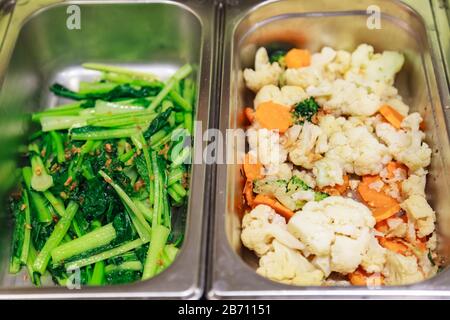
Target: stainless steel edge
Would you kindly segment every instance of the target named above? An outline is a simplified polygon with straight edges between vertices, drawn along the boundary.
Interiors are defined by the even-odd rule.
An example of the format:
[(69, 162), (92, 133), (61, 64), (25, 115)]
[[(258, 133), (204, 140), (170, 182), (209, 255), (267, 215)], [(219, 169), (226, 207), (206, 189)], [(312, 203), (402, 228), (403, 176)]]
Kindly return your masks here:
[[(212, 265), (208, 274), (207, 298), (212, 299), (234, 299), (238, 298), (251, 299), (329, 299), (333, 298), (346, 299), (450, 299), (450, 273), (445, 270), (433, 278), (413, 285), (376, 288), (344, 287), (296, 287), (274, 282), (258, 275), (231, 247), (225, 228), (226, 224), (227, 206), (231, 192), (235, 186), (225, 185), (229, 175), (227, 165), (218, 165), (216, 176), (216, 192), (214, 222), (211, 231), (214, 235), (211, 255)], [(246, 0), (239, 1), (229, 0), (225, 2), (225, 19), (224, 42), (221, 82), (221, 108), (219, 129), (223, 132), (228, 128), (230, 121), (230, 104), (231, 86), (236, 85), (230, 78), (233, 62), (231, 58), (234, 44), (233, 37), (239, 22), (262, 6), (283, 1), (274, 0), (265, 2)], [(433, 91), (431, 99), (440, 101), (439, 105), (448, 105), (448, 86), (443, 85), (443, 79), (442, 57), (439, 48), (431, 4), (427, 1), (416, 2), (412, 0), (403, 2), (395, 0), (390, 2), (396, 4), (402, 3), (406, 4), (405, 10), (420, 16), (426, 28), (427, 40), (431, 48), (431, 57), (426, 57), (426, 69), (433, 71), (431, 75), (427, 73), (426, 77), (431, 86), (439, 88), (439, 92)], [(350, 3), (356, 8), (346, 8), (344, 2), (333, 2), (337, 11), (356, 10), (364, 10), (368, 7), (355, 2)], [(448, 139), (446, 126), (441, 119), (435, 119), (442, 130), (446, 133), (442, 139)], [(253, 25), (256, 29), (260, 22), (255, 18)], [(437, 110), (437, 115), (443, 115), (443, 110)], [(388, 5), (390, 1), (376, 1)], [(442, 168), (448, 168), (448, 163), (444, 162)], [(448, 112), (445, 113), (448, 128)], [(314, 11), (316, 15), (320, 15), (320, 11)], [(373, 4), (369, 0), (364, 3)], [(446, 174), (443, 179), (449, 179)], [(240, 241), (234, 237), (234, 241)]]
[[(71, 290), (62, 287), (26, 288), (6, 288), (0, 287), (0, 299), (86, 299), (90, 298), (99, 299), (111, 298), (136, 299), (165, 299), (199, 299), (204, 293), (206, 249), (206, 222), (208, 218), (208, 211), (203, 207), (209, 194), (205, 182), (207, 178), (206, 165), (202, 164), (193, 164), (190, 190), (192, 191), (189, 201), (185, 240), (179, 255), (172, 265), (161, 274), (152, 279), (127, 285), (102, 286), (98, 287), (83, 287), (77, 290)], [(198, 83), (199, 87), (196, 120), (200, 121), (195, 129), (195, 134), (199, 134), (199, 139), (195, 139), (194, 150), (201, 150), (201, 135), (209, 126), (211, 94), (212, 89), (211, 78), (213, 71), (211, 64), (214, 55), (213, 48), (213, 31), (215, 3), (201, 0), (172, 1), (126, 0), (108, 0), (104, 1), (86, 0), (71, 1), (51, 0), (31, 1), (13, 13), (0, 56), (0, 76), (3, 78), (21, 28), (26, 21), (41, 11), (55, 6), (75, 4), (85, 5), (92, 4), (110, 5), (119, 4), (166, 4), (170, 6), (176, 6), (192, 13), (200, 22), (203, 32), (197, 36), (201, 39), (201, 50), (198, 69)]]

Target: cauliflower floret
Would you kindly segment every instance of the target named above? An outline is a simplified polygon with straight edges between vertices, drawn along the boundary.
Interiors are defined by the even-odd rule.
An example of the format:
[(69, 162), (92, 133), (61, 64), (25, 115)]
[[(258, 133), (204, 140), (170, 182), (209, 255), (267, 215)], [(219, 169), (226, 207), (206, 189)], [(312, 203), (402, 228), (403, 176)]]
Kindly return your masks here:
[(375, 237), (370, 237), (368, 249), (366, 253), (363, 257), (361, 262), (361, 266), (369, 273), (382, 272), (386, 259), (386, 249), (381, 246), (378, 242)]
[(280, 77), (282, 73), (282, 69), (279, 64), (275, 62), (271, 64), (266, 50), (263, 46), (257, 50), (255, 57), (255, 70), (249, 69), (245, 69), (243, 74), (246, 84), (248, 88), (256, 93), (264, 86), (270, 84), (277, 85)]
[(331, 266), (330, 257), (328, 256), (315, 256), (311, 261), (313, 265), (314, 265), (324, 273), (325, 277), (328, 277), (331, 273)]
[(391, 218), (386, 220), (388, 228), (389, 228), (387, 232), (387, 237), (399, 237), (401, 238), (406, 237), (408, 230), (408, 225), (400, 218)]
[(273, 243), (274, 239), (291, 248), (299, 250), (304, 249), (304, 245), (288, 232), (285, 220), (282, 216), (276, 214), (274, 210), (268, 206), (264, 205), (258, 205), (249, 213), (243, 216), (241, 238), (241, 240), (246, 247), (254, 251), (259, 257), (274, 249), (273, 248)]
[(307, 251), (317, 256), (314, 260), (316, 265), (323, 270), (325, 274), (334, 271), (345, 273), (353, 272), (360, 264), (369, 247), (370, 239), (374, 237), (370, 233), (370, 229), (374, 227), (375, 221), (369, 209), (364, 205), (349, 198), (345, 198), (336, 196), (331, 196), (319, 202), (308, 202), (301, 211), (297, 212), (290, 220), (288, 224), (288, 231), (300, 240), (306, 247)]
[[(365, 175), (369, 174), (373, 175), (378, 174), (391, 159), (389, 151), (387, 147), (379, 142), (369, 130), (365, 122), (361, 118), (352, 117), (347, 120), (340, 118), (332, 120), (333, 117), (328, 115), (322, 118), (319, 123), (320, 127), (323, 131), (328, 130), (329, 136), (327, 148), (328, 150), (325, 154), (325, 158), (315, 163), (315, 170), (313, 169), (318, 179), (321, 172), (320, 168), (322, 161), (326, 164), (330, 164), (333, 168), (337, 169), (342, 166), (346, 173), (355, 173), (359, 175)], [(326, 180), (317, 184), (324, 187), (329, 179), (325, 179)], [(324, 172), (325, 176), (331, 173)], [(333, 175), (338, 172), (332, 172)]]
[(380, 97), (374, 93), (370, 93), (367, 88), (359, 87), (352, 81), (341, 79), (337, 79), (330, 83), (322, 82), (314, 91), (314, 88), (308, 88), (307, 93), (317, 97), (317, 102), (322, 106), (324, 110), (340, 115), (367, 116), (372, 116), (377, 112), (381, 104)]
[(279, 164), (270, 164), (265, 166), (265, 170), (264, 171), (265, 176), (276, 178), (284, 180), (289, 180), (292, 176), (292, 164), (288, 163), (283, 163)]
[[(331, 218), (324, 214), (320, 214), (319, 207), (317, 211), (308, 209), (315, 202), (308, 202), (303, 208), (303, 210), (295, 214), (290, 220), (288, 224), (288, 231), (303, 242), (309, 251), (314, 254), (321, 256), (330, 254), (331, 246), (334, 239), (334, 231), (331, 225)], [(328, 199), (328, 198), (322, 201), (322, 202)]]
[(313, 163), (317, 158), (317, 155), (313, 151), (315, 145), (318, 138), (322, 133), (320, 127), (309, 122), (305, 122), (302, 127), (302, 129), (297, 141), (296, 142), (289, 153), (289, 157), (290, 161), (296, 165), (301, 166), (308, 169), (312, 169)]
[(390, 285), (403, 285), (418, 282), (424, 279), (422, 274), (419, 269), (416, 257), (414, 256), (406, 256), (396, 253), (392, 251), (388, 250), (386, 254), (386, 264), (383, 273), (385, 277), (385, 284)]
[(343, 165), (340, 162), (328, 157), (324, 157), (314, 163), (312, 171), (316, 179), (317, 186), (321, 187), (330, 186), (340, 185), (344, 183), (343, 177), (344, 175)]
[(419, 125), (422, 119), (418, 113), (413, 113), (404, 119), (401, 125), (403, 130), (396, 130), (394, 127), (387, 123), (381, 123), (376, 126), (376, 134), (382, 141), (386, 143), (392, 156), (397, 160), (403, 163), (414, 172), (429, 165), (431, 158), (431, 150), (425, 142), (422, 142), (425, 134), (419, 130)]
[(282, 147), (279, 134), (273, 131), (264, 128), (258, 129), (250, 128), (247, 132), (248, 141), (250, 150), (249, 151), (250, 155), (254, 157), (259, 162), (266, 166), (273, 164), (280, 164), (286, 161), (287, 157), (287, 151)]
[(322, 71), (312, 66), (307, 67), (299, 68), (291, 68), (286, 70), (283, 75), (283, 80), (285, 84), (289, 85), (302, 87), (304, 90), (310, 86), (316, 86), (320, 84), (322, 80)]
[(435, 228), (436, 217), (434, 212), (424, 197), (417, 195), (412, 195), (401, 204), (402, 209), (406, 211), (408, 215), (408, 219), (413, 222), (417, 231), (417, 236), (422, 237), (427, 236), (433, 232)]
[(261, 103), (271, 101), (289, 108), (299, 102), (307, 98), (308, 97), (305, 92), (301, 87), (295, 86), (283, 86), (281, 89), (274, 85), (266, 85), (259, 90), (254, 100), (254, 106), (256, 110)]
[(297, 251), (287, 247), (276, 240), (273, 243), (274, 251), (268, 253), (262, 257), (259, 262), (259, 267), (256, 272), (259, 274), (272, 280), (288, 284), (297, 285), (321, 285), (325, 275), (319, 270)]
[(366, 253), (368, 248), (369, 242), (368, 244), (369, 237), (365, 236), (357, 239), (353, 239), (346, 236), (337, 235), (333, 244), (331, 248), (331, 269), (334, 271), (346, 274), (352, 272), (361, 264), (363, 257)]
[(325, 65), (325, 71), (333, 74), (337, 77), (343, 77), (345, 73), (349, 70), (351, 62), (351, 55), (349, 52), (342, 50), (338, 50), (336, 53), (335, 59), (331, 62), (329, 64)]
[(429, 278), (433, 276), (437, 273), (438, 267), (435, 263), (434, 266), (430, 260), (428, 251), (423, 253), (418, 258), (418, 264), (425, 278)]
[(383, 82), (392, 85), (394, 81), (395, 74), (402, 68), (404, 61), (403, 55), (397, 52), (391, 51), (385, 51), (382, 53), (374, 54), (374, 48), (371, 46), (366, 44), (362, 44), (352, 53), (351, 64), (351, 72), (359, 75), (363, 75), (364, 79), (371, 81)]
[(405, 198), (412, 195), (418, 195), (424, 197), (425, 197), (425, 193), (426, 177), (427, 171), (426, 171), (422, 169), (410, 175), (407, 179), (402, 182), (402, 193)]

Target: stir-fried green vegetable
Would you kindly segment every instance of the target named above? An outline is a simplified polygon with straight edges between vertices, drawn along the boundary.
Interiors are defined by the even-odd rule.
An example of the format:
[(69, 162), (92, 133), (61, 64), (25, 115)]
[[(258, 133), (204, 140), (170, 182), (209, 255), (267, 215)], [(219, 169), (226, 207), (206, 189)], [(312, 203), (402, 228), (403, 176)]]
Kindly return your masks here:
[(11, 248), (10, 273), (18, 273), (25, 265), (32, 283), (40, 286), (42, 276), (51, 276), (57, 284), (63, 285), (71, 280), (71, 271), (78, 268), (82, 285), (116, 284), (151, 278), (165, 269), (173, 262), (182, 243), (184, 230), (180, 223), (185, 218), (180, 210), (172, 212), (174, 207), (184, 206), (188, 193), (190, 147), (188, 138), (193, 129), (193, 113), (195, 102), (195, 84), (188, 76), (193, 72), (190, 65), (183, 66), (164, 84), (155, 75), (107, 65), (87, 63), (83, 67), (101, 72), (101, 79), (95, 82), (80, 82), (78, 91), (73, 91), (56, 82), (49, 88), (55, 95), (77, 101), (31, 114), (31, 120), (42, 127), (30, 136), (20, 183), (10, 198), (10, 207), (15, 223)]

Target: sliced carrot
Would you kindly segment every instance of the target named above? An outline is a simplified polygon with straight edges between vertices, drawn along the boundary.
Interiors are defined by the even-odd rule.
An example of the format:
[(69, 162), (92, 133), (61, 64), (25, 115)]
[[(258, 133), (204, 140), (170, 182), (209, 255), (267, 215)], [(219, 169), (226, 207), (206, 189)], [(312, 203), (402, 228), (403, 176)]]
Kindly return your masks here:
[(359, 184), (357, 190), (361, 197), (367, 204), (371, 208), (373, 216), (377, 222), (384, 220), (394, 215), (401, 210), (399, 203), (392, 197), (388, 195), (382, 190), (378, 191), (370, 187), (371, 183), (372, 184), (382, 180), (379, 176), (364, 176), (362, 180)]
[(390, 179), (394, 178), (395, 175), (395, 171), (398, 169), (404, 170), (407, 174), (408, 170), (408, 167), (403, 164), (399, 162), (394, 161), (390, 161), (386, 166), (386, 167), (388, 174), (387, 178)]
[(359, 269), (356, 270), (348, 275), (350, 283), (353, 285), (358, 286), (363, 286), (367, 285), (367, 275), (364, 273)]
[(259, 105), (255, 113), (255, 118), (261, 126), (267, 129), (272, 130), (278, 130), (280, 134), (286, 132), (293, 123), (292, 116), (288, 107), (270, 101), (259, 104)]
[(416, 243), (416, 247), (423, 252), (427, 250), (427, 241), (426, 237), (422, 237), (424, 238), (417, 238)]
[(382, 232), (384, 233), (388, 231), (389, 228), (387, 224), (386, 220), (382, 220), (384, 221), (380, 221), (376, 223), (375, 228), (377, 231)]
[(264, 176), (262, 172), (263, 168), (262, 164), (258, 162), (252, 161), (249, 154), (246, 154), (244, 160), (243, 168), (244, 170), (245, 175), (247, 179), (252, 181), (256, 179), (260, 179)]
[(383, 192), (370, 188), (370, 185), (382, 180), (379, 176), (364, 176), (359, 184), (357, 189), (362, 199), (371, 207), (388, 207), (392, 205), (397, 204), (396, 200)]
[(248, 121), (251, 123), (254, 121), (255, 117), (255, 112), (253, 108), (248, 107), (247, 106), (244, 110), (245, 115)]
[(391, 217), (401, 210), (400, 204), (396, 203), (391, 206), (385, 207), (379, 207), (373, 208), (371, 209), (373, 217), (375, 218), (376, 222), (379, 222), (387, 219)]
[(340, 185), (330, 186), (325, 187), (320, 190), (331, 195), (342, 195), (348, 190), (349, 186), (349, 179), (348, 175), (344, 175), (343, 177), (344, 183)]
[(378, 110), (383, 117), (393, 126), (397, 129), (400, 129), (402, 121), (403, 121), (404, 117), (396, 110), (390, 106), (388, 105), (384, 105)]
[(248, 206), (253, 206), (254, 198), (253, 188), (253, 184), (252, 180), (246, 180), (246, 181), (243, 192), (244, 194), (245, 199)]
[(397, 240), (393, 239), (388, 239), (383, 237), (379, 237), (378, 240), (380, 245), (385, 248), (391, 251), (401, 254), (408, 254), (409, 252), (409, 248), (404, 244)]
[(426, 129), (426, 125), (425, 120), (422, 120), (419, 126), (419, 129), (423, 131), (427, 130)]
[(297, 49), (295, 48), (288, 51), (285, 57), (285, 62), (287, 67), (290, 68), (299, 68), (309, 66), (311, 62), (311, 55), (309, 51), (310, 50), (301, 49)]
[(289, 209), (285, 207), (279, 202), (273, 198), (269, 196), (261, 194), (259, 194), (254, 198), (253, 203), (254, 206), (262, 204), (270, 206), (273, 209), (279, 214), (283, 216), (287, 219), (289, 220), (294, 214), (294, 212)]
[(371, 284), (375, 285), (376, 284), (382, 285), (384, 283), (384, 279), (382, 275), (380, 273), (379, 275), (369, 274), (364, 270), (360, 267), (358, 269), (348, 275), (349, 281), (350, 281), (352, 285), (359, 286), (366, 286)]

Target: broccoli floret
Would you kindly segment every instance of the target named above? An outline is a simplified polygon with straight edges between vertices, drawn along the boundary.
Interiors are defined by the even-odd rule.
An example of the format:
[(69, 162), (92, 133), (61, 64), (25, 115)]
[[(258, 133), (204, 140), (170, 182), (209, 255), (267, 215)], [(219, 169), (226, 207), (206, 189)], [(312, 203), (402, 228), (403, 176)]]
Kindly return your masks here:
[(330, 196), (329, 195), (329, 194), (322, 192), (315, 192), (315, 201), (320, 201)]
[(283, 67), (285, 66), (285, 61), (284, 61), (286, 53), (287, 53), (286, 50), (274, 50), (269, 56), (270, 63), (277, 62)]
[(288, 193), (294, 193), (295, 191), (302, 190), (309, 190), (310, 188), (306, 183), (297, 176), (292, 176), (292, 177), (288, 183), (287, 188)]
[(313, 97), (310, 97), (300, 102), (295, 106), (294, 111), (294, 115), (296, 119), (296, 123), (301, 124), (305, 121), (311, 121), (312, 117), (318, 112), (319, 108), (319, 106)]

